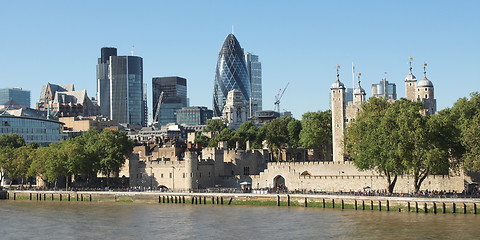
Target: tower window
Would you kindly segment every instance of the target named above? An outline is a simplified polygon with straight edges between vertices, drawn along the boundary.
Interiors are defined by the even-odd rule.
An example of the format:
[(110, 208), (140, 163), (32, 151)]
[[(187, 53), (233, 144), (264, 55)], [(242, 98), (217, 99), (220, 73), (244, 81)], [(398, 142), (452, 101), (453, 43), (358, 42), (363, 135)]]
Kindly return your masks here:
[(428, 98), (428, 95), (425, 95), (425, 98)]
[(427, 88), (425, 88), (425, 91), (427, 91)]
[(409, 86), (412, 86), (412, 83), (409, 83)]

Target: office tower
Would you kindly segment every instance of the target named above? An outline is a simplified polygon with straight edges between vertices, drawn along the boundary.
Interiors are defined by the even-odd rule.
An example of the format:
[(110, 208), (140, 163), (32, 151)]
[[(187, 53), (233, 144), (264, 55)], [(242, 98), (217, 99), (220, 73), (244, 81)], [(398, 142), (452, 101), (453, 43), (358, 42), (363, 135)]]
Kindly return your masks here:
[[(165, 125), (168, 123), (175, 123), (177, 119), (176, 116), (176, 111), (184, 107), (187, 107), (187, 79), (175, 76), (170, 77), (160, 77), (152, 78), (153, 104), (152, 108), (153, 110), (153, 122), (158, 122), (158, 126)], [(160, 105), (160, 110), (157, 119), (154, 117), (157, 116), (158, 102), (160, 96), (163, 91), (163, 96)]]
[(249, 75), (251, 89), (251, 93), (250, 110), (249, 117), (253, 117), (257, 111), (262, 111), (262, 73), (261, 62), (259, 62), (259, 57), (246, 51), (245, 56), (246, 62)]
[(228, 92), (234, 89), (240, 90), (248, 108), (251, 97), (251, 92), (250, 79), (246, 64), (244, 53), (239, 43), (233, 34), (229, 34), (226, 38), (220, 51), (217, 62), (213, 96), (213, 106), (214, 116), (218, 117), (222, 116), (222, 112), (225, 105)]
[(390, 99), (397, 100), (396, 87), (395, 83), (389, 83), (386, 79), (386, 77), (382, 79), (379, 84), (372, 84), (372, 96), (377, 97), (385, 97), (386, 99)]
[(0, 89), (0, 104), (3, 104), (11, 100), (15, 101), (21, 105), (28, 107), (30, 107), (30, 91), (22, 90), (22, 88), (3, 88), (5, 89)]
[(213, 111), (209, 109), (207, 109), (207, 107), (193, 106), (195, 107), (185, 107), (178, 110), (177, 109), (176, 116), (176, 123), (179, 124), (183, 124), (191, 126), (204, 125), (205, 125), (208, 119), (212, 119), (213, 115)]
[(101, 56), (98, 60), (97, 69), (97, 102), (100, 107), (100, 114), (107, 117), (110, 117), (110, 83), (109, 74), (110, 58), (111, 56), (116, 57), (117, 55), (117, 48), (105, 47), (101, 49)]
[(116, 56), (116, 48), (102, 48), (101, 57), (97, 66), (97, 96), (101, 114), (121, 124), (128, 124), (138, 126), (146, 126), (147, 116), (145, 113), (146, 102), (144, 98), (143, 71), (143, 58), (136, 56)]

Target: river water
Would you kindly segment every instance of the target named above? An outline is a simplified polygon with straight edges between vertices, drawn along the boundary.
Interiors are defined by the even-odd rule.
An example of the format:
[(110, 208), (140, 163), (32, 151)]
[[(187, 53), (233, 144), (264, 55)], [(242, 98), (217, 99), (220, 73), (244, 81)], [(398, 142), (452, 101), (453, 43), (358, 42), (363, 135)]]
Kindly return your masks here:
[(329, 209), (290, 207), (260, 207), (204, 205), (200, 206), (132, 203), (48, 202), (10, 201), (0, 201), (0, 239), (457, 239), (480, 239), (480, 215), (446, 214), (426, 214)]

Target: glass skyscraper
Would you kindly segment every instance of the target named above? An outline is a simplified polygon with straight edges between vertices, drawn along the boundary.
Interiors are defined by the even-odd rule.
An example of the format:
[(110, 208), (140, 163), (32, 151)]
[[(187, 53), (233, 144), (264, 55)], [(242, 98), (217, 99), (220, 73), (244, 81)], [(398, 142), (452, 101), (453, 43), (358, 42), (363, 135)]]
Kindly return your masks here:
[(383, 78), (380, 82), (379, 84), (372, 84), (372, 96), (377, 97), (384, 97), (388, 99), (390, 99), (397, 100), (396, 87), (395, 83), (390, 83), (385, 79), (387, 78)]
[(23, 106), (30, 107), (30, 91), (26, 91), (21, 89), (22, 88), (7, 88), (3, 89), (0, 89), (0, 104), (4, 104), (9, 101), (12, 100)]
[(159, 127), (168, 123), (175, 123), (177, 119), (176, 114), (177, 110), (187, 107), (187, 80), (184, 78), (173, 76), (175, 77), (162, 77), (152, 78), (153, 104), (153, 117), (155, 118), (156, 114), (157, 114), (158, 102), (161, 92), (164, 92), (162, 99), (162, 102), (160, 107), (160, 111), (158, 115), (158, 119), (152, 119), (154, 122), (158, 122)]
[(241, 48), (239, 43), (233, 34), (229, 34), (226, 38), (220, 51), (217, 62), (213, 96), (213, 110), (216, 117), (222, 116), (222, 113), (226, 100), (229, 91), (236, 89), (241, 91), (246, 104), (251, 105), (249, 104), (251, 97), (251, 88), (250, 79), (244, 54), (243, 49)]
[(112, 48), (102, 48), (102, 55), (97, 66), (97, 91), (98, 101), (102, 115), (107, 116), (111, 119), (121, 124), (130, 124), (140, 126), (146, 126), (147, 119), (146, 110), (146, 105), (144, 97), (143, 70), (143, 58), (136, 56), (116, 56), (116, 49)]
[(257, 111), (262, 111), (262, 73), (261, 62), (259, 62), (259, 57), (246, 51), (245, 58), (250, 79), (251, 90), (251, 94), (250, 109), (249, 117), (253, 117)]

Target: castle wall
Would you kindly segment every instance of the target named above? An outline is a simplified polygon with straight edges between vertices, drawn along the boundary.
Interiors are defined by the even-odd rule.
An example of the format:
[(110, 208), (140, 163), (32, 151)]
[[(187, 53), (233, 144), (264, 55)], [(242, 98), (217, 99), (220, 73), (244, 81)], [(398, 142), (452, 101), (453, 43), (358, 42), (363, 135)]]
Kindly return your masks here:
[[(324, 191), (333, 192), (344, 191), (362, 191), (366, 187), (371, 187), (372, 190), (387, 190), (387, 181), (385, 177), (371, 171), (358, 171), (352, 163), (348, 162), (343, 163), (323, 162), (306, 163), (269, 163), (267, 169), (259, 175), (252, 176), (252, 188), (271, 188), (275, 186), (279, 175), (285, 179), (285, 185), (289, 190)], [(433, 175), (426, 178), (421, 186), (421, 190), (441, 190), (462, 192), (464, 188), (464, 180), (462, 174), (452, 176), (444, 175)], [(400, 193), (413, 192), (414, 186), (414, 180), (412, 176), (399, 176), (394, 191)]]

